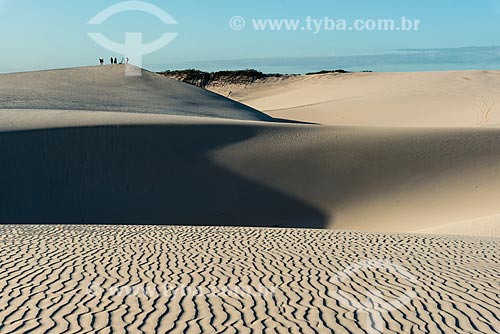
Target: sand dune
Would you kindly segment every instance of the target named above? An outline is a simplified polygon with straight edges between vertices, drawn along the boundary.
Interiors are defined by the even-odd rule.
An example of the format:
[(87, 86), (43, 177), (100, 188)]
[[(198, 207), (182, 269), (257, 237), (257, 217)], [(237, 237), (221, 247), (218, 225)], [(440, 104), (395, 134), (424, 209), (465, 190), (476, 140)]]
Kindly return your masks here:
[(420, 233), (442, 235), (471, 236), (472, 237), (476, 236), (481, 237), (500, 237), (500, 215), (490, 216), (482, 217), (469, 220), (461, 221), (443, 225), (436, 224), (438, 225), (418, 231)]
[[(429, 127), (406, 127), (398, 121), (398, 127), (363, 126), (328, 126), (282, 123), (226, 99), (149, 73), (131, 82), (120, 73), (124, 68), (112, 66), (0, 76), (0, 323), (0, 333), (447, 333), (496, 333), (500, 331), (500, 233), (498, 197), (500, 186), (500, 130), (494, 127), (471, 127), (465, 108), (457, 111), (457, 122), (450, 124), (429, 114), (422, 118)], [(318, 82), (338, 80), (320, 77)]]
[(497, 195), (500, 184), (500, 132), (495, 129), (392, 129), (330, 127), (178, 117), (146, 114), (0, 110), (0, 153), (7, 163), (0, 165), (0, 218), (1, 222), (32, 223), (149, 223), (153, 224), (267, 226), (344, 229), (380, 232), (409, 232), (481, 217), (498, 214)]
[[(500, 239), (484, 239), (422, 236), (414, 235), (386, 235), (312, 230), (195, 227), (45, 226), (1, 226), (0, 281), (0, 333), (310, 333), (497, 333), (500, 329), (500, 305), (498, 300), (500, 268), (499, 263)], [(359, 304), (367, 306), (366, 311), (356, 311)], [(388, 313), (389, 306), (396, 308)]]
[(245, 86), (235, 86), (211, 87), (210, 89), (226, 96), (230, 93), (231, 98), (263, 111), (274, 117), (284, 118), (330, 125), (383, 126), (412, 126), (457, 127), (495, 126), (500, 125), (500, 77), (500, 71), (451, 71), (445, 72), (410, 73), (369, 73), (331, 74), (277, 78), (269, 79)]
[(141, 77), (125, 77), (125, 65), (115, 65), (113, 66), (101, 66), (34, 72), (8, 74), (0, 75), (0, 108), (7, 109), (42, 109), (128, 112), (193, 116), (270, 121), (270, 117), (256, 110), (204, 90), (143, 70)]
[(12, 110), (1, 112), (0, 153), (7, 163), (0, 166), (0, 218), (3, 223), (149, 223), (153, 224), (267, 226), (322, 228), (384, 232), (409, 232), (491, 215), (498, 214), (497, 196), (500, 185), (500, 133), (494, 129), (398, 129), (354, 128), (264, 123), (139, 114)]

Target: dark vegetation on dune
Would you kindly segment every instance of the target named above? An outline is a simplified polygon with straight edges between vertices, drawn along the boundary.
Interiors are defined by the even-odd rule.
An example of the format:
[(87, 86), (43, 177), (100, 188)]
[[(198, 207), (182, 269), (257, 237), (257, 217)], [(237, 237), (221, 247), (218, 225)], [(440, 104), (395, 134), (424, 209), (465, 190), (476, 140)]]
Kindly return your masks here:
[(233, 71), (205, 72), (193, 69), (189, 69), (185, 70), (180, 70), (159, 72), (159, 74), (202, 88), (210, 86), (214, 86), (230, 84), (249, 84), (261, 79), (283, 77), (286, 75), (280, 74), (266, 74), (256, 70), (250, 69)]
[(316, 72), (309, 72), (305, 74), (308, 75), (325, 74), (339, 73), (341, 74), (348, 73), (352, 73), (352, 72), (341, 69), (337, 69), (335, 70), (324, 70)]
[[(294, 76), (298, 76), (298, 74), (284, 74), (274, 73), (268, 74), (252, 69), (229, 71), (207, 72), (194, 69), (188, 69), (184, 70), (169, 70), (157, 73), (198, 87), (205, 88), (210, 86), (215, 87), (231, 84), (240, 84), (244, 85), (253, 83), (259, 80), (262, 80), (270, 78), (280, 78)], [(317, 72), (309, 72), (304, 75), (327, 74), (334, 74), (353, 73), (342, 69), (336, 69), (334, 70), (324, 70)], [(372, 72), (370, 71), (362, 71), (365, 72)]]
[[(335, 70), (324, 70), (316, 72), (310, 72), (305, 74), (307, 75), (326, 74), (336, 74), (334, 73), (340, 74), (351, 73), (355, 73), (355, 72), (343, 70), (344, 69), (337, 69)], [(363, 70), (365, 71), (361, 71), (361, 73), (371, 73), (374, 71), (367, 70)]]

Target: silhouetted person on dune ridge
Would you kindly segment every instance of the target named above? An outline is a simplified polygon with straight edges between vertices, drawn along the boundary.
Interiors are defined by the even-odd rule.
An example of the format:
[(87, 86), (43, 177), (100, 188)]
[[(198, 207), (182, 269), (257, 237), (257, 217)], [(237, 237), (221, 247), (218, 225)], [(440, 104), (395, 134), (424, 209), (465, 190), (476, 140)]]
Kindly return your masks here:
[(114, 60), (114, 64), (118, 64), (117, 58), (115, 56)]

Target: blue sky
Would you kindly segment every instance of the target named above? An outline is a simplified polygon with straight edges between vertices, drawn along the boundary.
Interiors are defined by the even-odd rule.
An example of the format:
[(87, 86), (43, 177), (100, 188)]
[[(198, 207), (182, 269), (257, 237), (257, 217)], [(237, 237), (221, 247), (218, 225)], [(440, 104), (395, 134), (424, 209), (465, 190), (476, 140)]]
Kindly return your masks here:
[[(319, 66), (345, 64), (354, 68), (370, 66), (370, 59), (376, 59), (390, 69), (391, 62), (402, 62), (401, 70), (405, 70), (404, 59), (410, 59), (398, 49), (446, 49), (440, 60), (445, 66), (468, 67), (500, 66), (492, 57), (499, 48), (478, 48), (477, 57), (479, 64), (487, 49), (488, 56), (481, 65), (470, 63), (471, 55), (462, 58), (463, 49), (457, 49), (456, 53), (451, 49), (475, 46), (500, 46), (500, 0), (310, 0), (258, 0), (248, 1), (226, 0), (148, 0), (169, 13), (179, 24), (166, 26), (158, 19), (146, 13), (132, 12), (118, 14), (97, 27), (87, 25), (88, 20), (107, 7), (120, 2), (116, 0), (0, 0), (0, 72), (8, 72), (95, 64), (99, 57), (109, 58), (112, 54), (87, 37), (89, 32), (98, 31), (115, 41), (124, 41), (124, 32), (143, 32), (145, 42), (154, 41), (167, 31), (179, 33), (178, 37), (169, 45), (156, 53), (146, 56), (144, 65), (156, 69), (200, 66), (209, 69), (221, 69), (242, 66), (264, 68), (268, 70), (284, 68), (301, 60), (306, 65), (294, 67), (300, 71), (315, 70)], [(411, 32), (323, 31), (317, 34), (307, 31), (253, 31), (250, 23), (252, 19), (304, 19), (308, 16), (319, 19), (325, 17), (353, 21), (357, 19), (399, 18), (403, 16), (421, 20), (420, 30)], [(236, 31), (230, 30), (229, 21), (232, 16), (243, 16), (247, 21), (247, 29)], [(422, 58), (414, 57), (417, 51), (413, 51), (412, 65), (428, 62), (429, 52), (419, 52)], [(377, 55), (375, 58), (361, 58), (366, 55)], [(437, 63), (428, 69), (440, 69)], [(468, 59), (458, 66), (457, 60)], [(444, 58), (447, 54), (451, 62)], [(413, 70), (409, 64), (406, 69)], [(366, 63), (358, 64), (364, 59)]]

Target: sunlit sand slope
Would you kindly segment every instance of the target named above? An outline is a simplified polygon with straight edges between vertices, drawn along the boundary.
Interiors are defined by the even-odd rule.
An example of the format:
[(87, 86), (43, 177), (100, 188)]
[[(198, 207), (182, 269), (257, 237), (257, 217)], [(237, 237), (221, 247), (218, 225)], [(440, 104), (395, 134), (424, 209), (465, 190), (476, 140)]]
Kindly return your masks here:
[(449, 71), (447, 72), (400, 73), (365, 73), (329, 74), (266, 79), (245, 86), (232, 85), (209, 87), (210, 89), (265, 112), (274, 117), (284, 118), (333, 125), (390, 126), (422, 126), (447, 127), (496, 126), (500, 124), (500, 71)]

